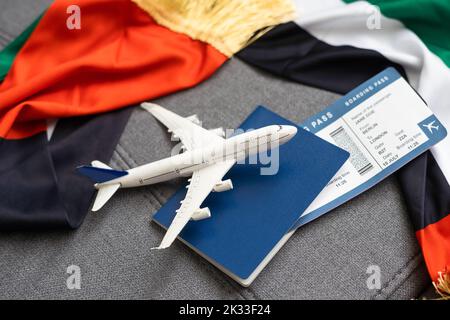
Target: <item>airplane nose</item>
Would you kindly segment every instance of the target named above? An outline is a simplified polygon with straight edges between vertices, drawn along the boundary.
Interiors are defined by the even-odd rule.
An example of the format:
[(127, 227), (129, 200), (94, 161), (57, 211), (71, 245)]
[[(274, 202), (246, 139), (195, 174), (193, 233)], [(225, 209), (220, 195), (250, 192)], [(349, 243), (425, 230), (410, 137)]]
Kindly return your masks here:
[(283, 126), (282, 127), (283, 137), (280, 141), (280, 144), (283, 144), (287, 142), (293, 138), (296, 134), (297, 133), (297, 129), (295, 126), (285, 125)]
[(287, 131), (290, 136), (292, 137), (296, 135), (297, 133), (297, 128), (293, 126), (286, 126)]

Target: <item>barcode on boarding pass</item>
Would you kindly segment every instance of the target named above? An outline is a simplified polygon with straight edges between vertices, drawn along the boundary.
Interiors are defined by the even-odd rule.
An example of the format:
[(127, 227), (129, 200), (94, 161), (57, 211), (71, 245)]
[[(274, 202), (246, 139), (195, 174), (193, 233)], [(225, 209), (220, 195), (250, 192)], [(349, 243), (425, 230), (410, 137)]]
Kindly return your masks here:
[(350, 159), (349, 159), (351, 163), (361, 176), (363, 175), (371, 170), (373, 167), (372, 163), (368, 160), (358, 147), (354, 141), (343, 127), (341, 126), (335, 130), (330, 133), (330, 135), (339, 147), (345, 150), (350, 153)]

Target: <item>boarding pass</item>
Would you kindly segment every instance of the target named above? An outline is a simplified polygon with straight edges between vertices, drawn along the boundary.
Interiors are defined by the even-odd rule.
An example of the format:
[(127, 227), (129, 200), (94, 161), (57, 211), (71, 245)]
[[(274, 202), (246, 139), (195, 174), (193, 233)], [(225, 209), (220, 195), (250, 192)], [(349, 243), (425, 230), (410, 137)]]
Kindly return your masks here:
[(294, 229), (309, 222), (370, 188), (443, 139), (447, 134), (446, 130), (423, 100), (400, 74), (393, 68), (388, 68), (356, 88), (323, 111), (309, 118), (301, 124), (303, 128), (315, 134), (323, 139), (340, 147), (350, 153), (350, 157), (318, 196), (296, 222)]

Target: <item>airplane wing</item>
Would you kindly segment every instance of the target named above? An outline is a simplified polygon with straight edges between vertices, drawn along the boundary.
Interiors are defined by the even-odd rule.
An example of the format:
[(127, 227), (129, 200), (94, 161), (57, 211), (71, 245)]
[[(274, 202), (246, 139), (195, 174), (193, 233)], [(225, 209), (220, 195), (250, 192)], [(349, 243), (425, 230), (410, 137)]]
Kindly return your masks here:
[(148, 111), (168, 128), (168, 131), (172, 133), (179, 138), (188, 151), (211, 144), (224, 141), (224, 139), (206, 129), (205, 129), (189, 120), (174, 113), (156, 104), (146, 102), (141, 104), (142, 108)]
[(153, 249), (163, 249), (169, 247), (192, 217), (193, 213), (198, 209), (217, 183), (220, 182), (223, 177), (235, 163), (235, 160), (226, 160), (226, 161), (214, 164), (208, 167), (203, 168), (193, 173), (190, 184), (185, 198), (182, 202), (181, 206), (177, 211), (177, 213), (166, 233), (159, 247)]

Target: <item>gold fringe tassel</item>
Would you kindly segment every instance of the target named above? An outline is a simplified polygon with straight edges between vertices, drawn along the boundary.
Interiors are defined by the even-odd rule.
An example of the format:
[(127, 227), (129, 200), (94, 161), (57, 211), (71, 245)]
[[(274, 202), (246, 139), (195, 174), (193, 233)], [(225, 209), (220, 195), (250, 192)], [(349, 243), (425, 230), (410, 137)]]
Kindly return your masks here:
[(450, 273), (447, 273), (439, 272), (439, 276), (436, 282), (433, 282), (433, 286), (434, 286), (437, 292), (441, 297), (441, 298), (446, 300), (450, 300)]
[(176, 32), (183, 33), (194, 39), (209, 43), (227, 56), (231, 56), (278, 24), (290, 21), (296, 17), (294, 5), (291, 0), (132, 0), (155, 19), (157, 23), (166, 27)]

